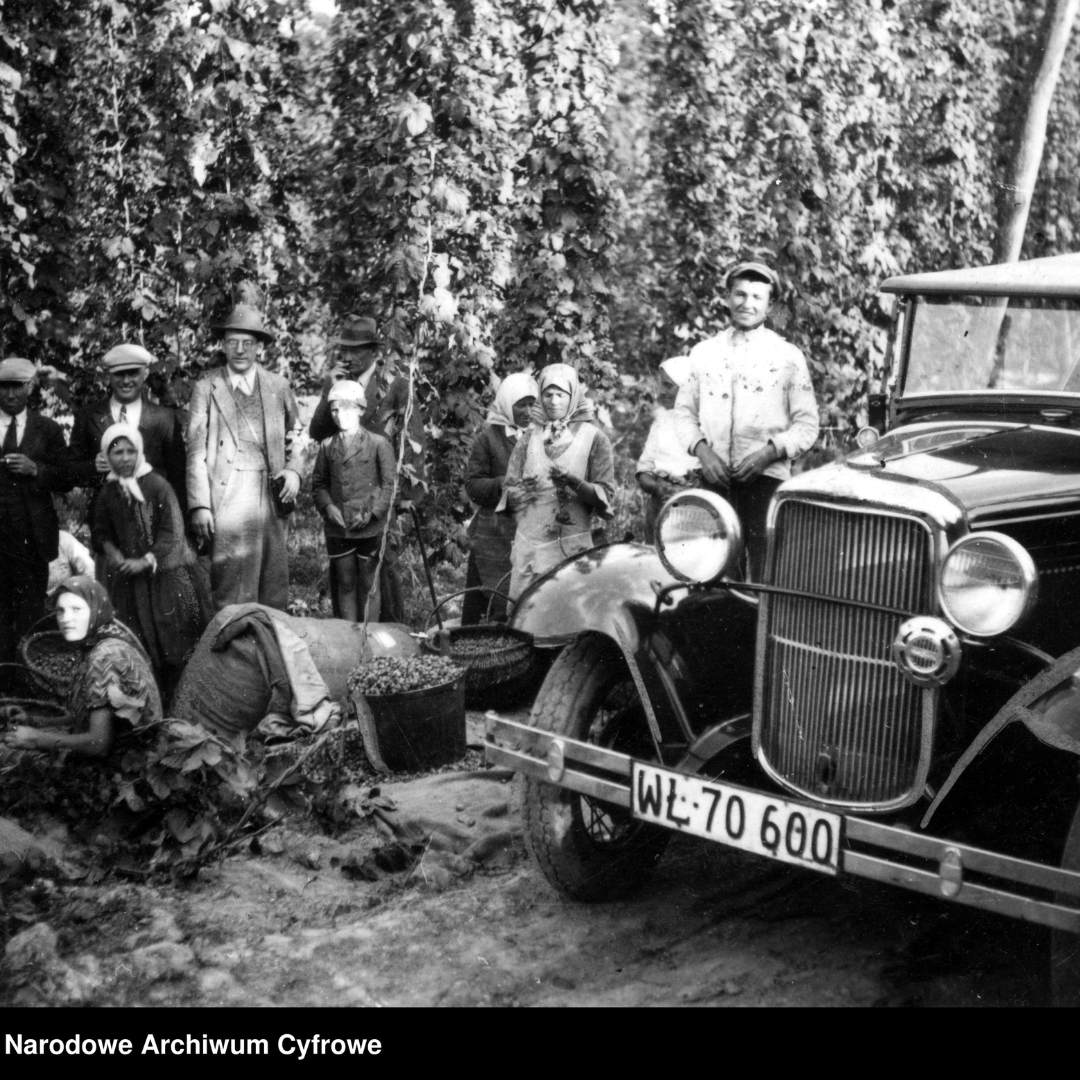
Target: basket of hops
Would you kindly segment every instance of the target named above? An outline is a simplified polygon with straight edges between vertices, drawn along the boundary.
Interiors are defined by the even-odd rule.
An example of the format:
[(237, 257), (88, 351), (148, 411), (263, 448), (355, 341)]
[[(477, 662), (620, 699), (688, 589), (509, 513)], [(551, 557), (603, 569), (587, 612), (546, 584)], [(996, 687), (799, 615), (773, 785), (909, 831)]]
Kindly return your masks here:
[(468, 707), (478, 709), (499, 707), (520, 694), (522, 687), (529, 685), (534, 669), (535, 657), (532, 634), (498, 623), (481, 624), (451, 627), (430, 633), (421, 641), (425, 651), (447, 657), (465, 669), (465, 700)]
[(47, 695), (65, 700), (80, 659), (79, 643), (68, 642), (57, 629), (48, 629), (32, 632), (24, 637), (19, 645), (19, 654), (34, 680)]
[(348, 688), (358, 716), (366, 754), (378, 771), (411, 772), (434, 768), (462, 759), (466, 754), (465, 732), (464, 669), (447, 656), (420, 656), (411, 657), (375, 657), (360, 664), (348, 676)]

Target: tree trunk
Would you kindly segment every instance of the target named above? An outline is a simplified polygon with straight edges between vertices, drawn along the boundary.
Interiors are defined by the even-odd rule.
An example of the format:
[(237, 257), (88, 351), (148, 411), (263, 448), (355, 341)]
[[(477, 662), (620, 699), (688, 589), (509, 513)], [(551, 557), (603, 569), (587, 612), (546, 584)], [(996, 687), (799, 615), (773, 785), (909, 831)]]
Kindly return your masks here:
[(1032, 198), (1044, 147), (1048, 115), (1063, 59), (1080, 4), (1080, 0), (1049, 0), (1040, 35), (1041, 60), (1033, 78), (1026, 112), (1017, 142), (1010, 172), (1001, 202), (1001, 215), (994, 262), (1010, 262), (1018, 260), (1022, 245)]

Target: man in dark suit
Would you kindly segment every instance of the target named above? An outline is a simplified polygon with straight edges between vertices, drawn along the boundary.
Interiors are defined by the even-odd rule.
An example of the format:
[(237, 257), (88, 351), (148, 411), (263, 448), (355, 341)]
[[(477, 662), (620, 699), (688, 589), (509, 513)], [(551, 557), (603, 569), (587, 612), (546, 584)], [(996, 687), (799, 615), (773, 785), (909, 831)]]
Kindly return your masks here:
[(27, 409), (27, 400), (36, 376), (36, 367), (28, 360), (10, 357), (0, 363), (0, 553), (4, 569), (0, 574), (0, 663), (17, 661), (17, 643), (45, 613), (49, 564), (58, 554), (59, 523), (50, 493), (68, 491), (73, 485), (68, 473), (69, 459), (63, 433), (58, 424)]
[(150, 466), (168, 480), (176, 495), (182, 510), (186, 510), (186, 458), (182, 423), (176, 410), (150, 402), (142, 393), (149, 369), (155, 358), (144, 348), (136, 344), (120, 344), (105, 354), (102, 363), (111, 391), (109, 398), (95, 402), (76, 412), (71, 437), (70, 448), (72, 461), (71, 472), (75, 485), (94, 489), (89, 512), (92, 520), (93, 501), (110, 467), (100, 451), (100, 440), (105, 430), (114, 423), (127, 422), (137, 427), (143, 438), (145, 457)]

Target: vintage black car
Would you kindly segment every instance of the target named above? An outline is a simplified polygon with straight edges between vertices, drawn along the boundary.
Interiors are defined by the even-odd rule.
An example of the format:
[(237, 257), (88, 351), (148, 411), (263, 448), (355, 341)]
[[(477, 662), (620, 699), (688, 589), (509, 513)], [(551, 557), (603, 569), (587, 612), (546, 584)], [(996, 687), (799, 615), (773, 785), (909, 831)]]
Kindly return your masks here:
[(770, 508), (768, 553), (761, 583), (738, 580), (739, 523), (725, 500), (698, 489), (670, 499), (658, 521), (656, 549), (630, 543), (600, 547), (559, 567), (522, 596), (513, 620), (542, 647), (560, 646), (526, 725), (489, 716), (487, 758), (522, 772), (527, 843), (548, 880), (569, 898), (595, 901), (621, 893), (655, 863), (673, 829), (823, 873), (861, 875), (1052, 927), (1052, 977), (1056, 1001), (1080, 998), (1080, 384), (1080, 253), (1013, 264), (897, 277), (881, 286), (896, 299), (886, 382), (853, 454), (785, 481)]

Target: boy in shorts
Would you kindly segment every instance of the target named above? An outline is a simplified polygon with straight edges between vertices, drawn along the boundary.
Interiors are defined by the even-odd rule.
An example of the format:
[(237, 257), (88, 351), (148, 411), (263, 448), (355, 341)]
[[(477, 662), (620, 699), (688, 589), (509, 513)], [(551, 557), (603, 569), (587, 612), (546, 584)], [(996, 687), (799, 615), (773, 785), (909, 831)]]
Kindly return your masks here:
[(328, 407), (338, 432), (321, 442), (312, 479), (314, 504), (323, 516), (327, 550), (336, 572), (331, 577), (341, 618), (357, 622), (363, 620), (367, 598), (374, 590), (372, 611), (378, 612), (378, 552), (389, 513), (396, 462), (389, 440), (360, 426), (365, 404), (365, 392), (358, 382), (343, 379), (329, 388)]

